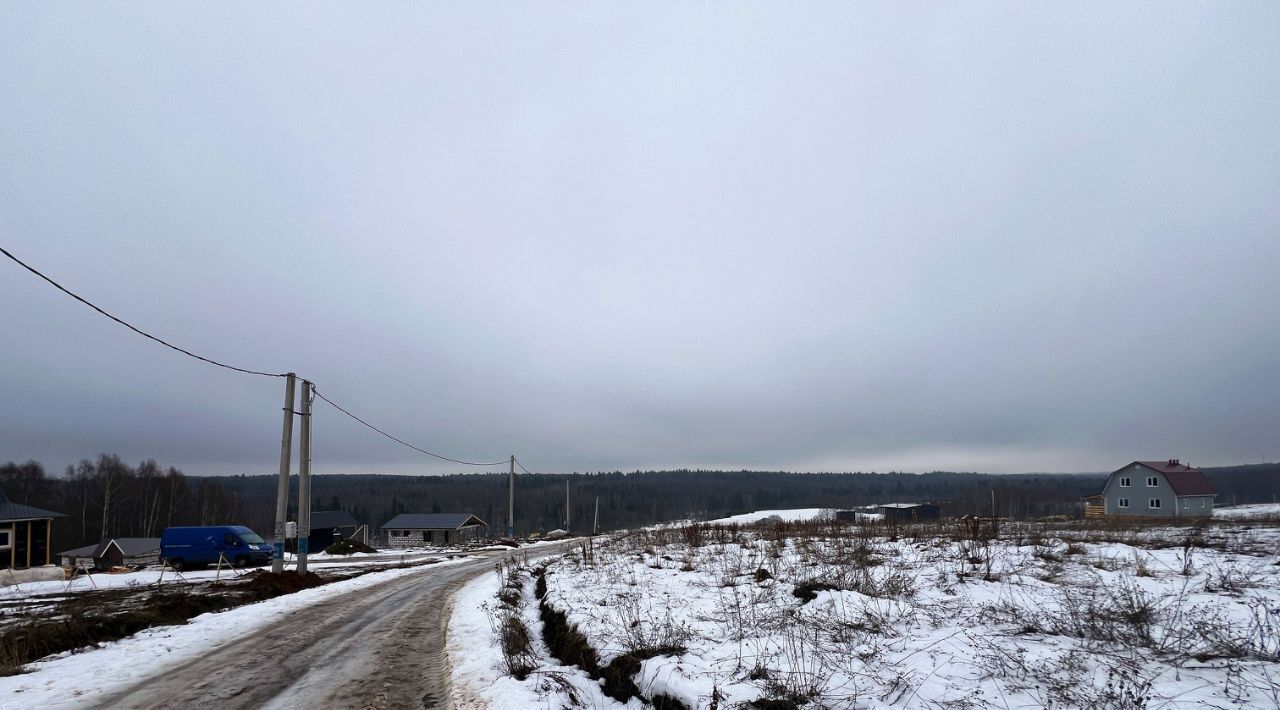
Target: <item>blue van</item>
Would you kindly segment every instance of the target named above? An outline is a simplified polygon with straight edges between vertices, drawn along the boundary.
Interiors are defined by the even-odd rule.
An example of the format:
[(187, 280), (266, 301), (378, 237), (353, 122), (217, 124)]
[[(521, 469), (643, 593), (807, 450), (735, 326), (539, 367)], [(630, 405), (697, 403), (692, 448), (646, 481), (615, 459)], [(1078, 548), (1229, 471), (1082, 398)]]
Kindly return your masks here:
[(266, 564), (272, 559), (272, 548), (261, 537), (245, 526), (204, 526), (200, 527), (171, 527), (164, 530), (161, 537), (160, 556), (174, 569), (180, 571), (194, 566), (218, 563), (220, 553), (230, 563), (238, 567)]

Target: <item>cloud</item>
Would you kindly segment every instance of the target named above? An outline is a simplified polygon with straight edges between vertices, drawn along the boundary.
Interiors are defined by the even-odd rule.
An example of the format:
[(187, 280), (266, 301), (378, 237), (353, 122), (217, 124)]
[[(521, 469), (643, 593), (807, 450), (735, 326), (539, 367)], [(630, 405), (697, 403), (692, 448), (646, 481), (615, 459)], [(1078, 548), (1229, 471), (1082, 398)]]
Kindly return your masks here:
[[(513, 451), (538, 471), (680, 466), (855, 469), (1103, 470), (1139, 456), (1227, 463), (1274, 458), (1278, 283), (1280, 150), (1269, 129), (1280, 105), (1275, 8), (917, 8), (832, 5), (798, 9), (770, 5), (607, 7), (571, 4), (535, 11), (511, 7), (396, 7), (368, 13), (323, 6), (303, 17), (260, 7), (248, 15), (194, 7), (124, 13), (5, 7), (0, 25), (0, 89), (11, 99), (0, 121), (0, 242), (109, 309), (188, 348), (254, 368), (297, 371), (376, 425), (451, 457), (495, 461)], [(0, 270), (0, 308), (7, 337), (0, 354), (0, 459), (38, 458), (55, 468), (104, 449), (178, 465), (193, 473), (273, 472), (278, 451), (280, 383), (218, 373), (139, 339), (11, 267)], [(431, 472), (457, 470), (395, 446), (318, 404), (316, 472)]]

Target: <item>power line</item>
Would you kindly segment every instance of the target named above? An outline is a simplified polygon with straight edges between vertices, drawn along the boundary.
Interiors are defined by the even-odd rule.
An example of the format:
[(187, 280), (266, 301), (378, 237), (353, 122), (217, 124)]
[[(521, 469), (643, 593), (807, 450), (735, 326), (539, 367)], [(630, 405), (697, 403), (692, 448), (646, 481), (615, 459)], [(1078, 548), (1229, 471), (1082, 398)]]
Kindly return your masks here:
[(355, 415), (323, 395), (318, 390), (313, 388), (312, 392), (320, 399), (332, 406), (339, 411), (368, 428), (391, 440), (420, 453), (446, 461), (469, 466), (494, 466), (507, 464), (508, 460), (487, 463), (467, 461), (452, 458), (431, 452), (404, 441), (369, 423), (363, 419)]
[[(270, 377), (287, 377), (290, 373), (271, 373), (232, 366), (197, 354), (172, 344), (139, 328), (108, 312), (63, 286), (53, 279), (21, 260), (1, 246), (0, 253), (58, 289), (102, 315), (151, 340), (171, 349), (206, 363), (241, 373)], [(374, 431), (402, 445), (419, 452), (448, 462), (473, 466), (494, 466), (508, 463), (507, 460), (489, 463), (466, 461), (443, 456), (410, 444), (368, 423), (323, 395), (313, 386), (310, 391), (318, 398), (333, 406), (337, 410)]]
[(0, 246), (0, 252), (5, 256), (58, 289), (102, 315), (151, 340), (171, 349), (206, 363), (230, 370), (248, 374), (270, 377), (285, 377), (288, 373), (273, 373), (237, 367), (213, 360), (172, 344), (158, 337), (146, 332), (115, 316), (66, 288), (56, 281), (19, 259), (7, 250)]
[(518, 467), (526, 474), (533, 475), (531, 471), (530, 471), (520, 462), (518, 458), (515, 460)]

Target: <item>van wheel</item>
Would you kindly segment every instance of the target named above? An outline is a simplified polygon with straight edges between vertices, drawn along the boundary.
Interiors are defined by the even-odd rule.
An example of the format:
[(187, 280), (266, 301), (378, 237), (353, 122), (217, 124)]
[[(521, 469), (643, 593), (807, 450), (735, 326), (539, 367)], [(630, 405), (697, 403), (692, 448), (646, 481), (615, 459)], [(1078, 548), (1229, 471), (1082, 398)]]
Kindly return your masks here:
[(247, 556), (240, 555), (235, 558), (234, 563), (235, 567), (242, 568), (247, 567), (249, 560)]
[(179, 572), (183, 571), (185, 567), (185, 562), (181, 559), (172, 559), (168, 561), (169, 565), (174, 571)]

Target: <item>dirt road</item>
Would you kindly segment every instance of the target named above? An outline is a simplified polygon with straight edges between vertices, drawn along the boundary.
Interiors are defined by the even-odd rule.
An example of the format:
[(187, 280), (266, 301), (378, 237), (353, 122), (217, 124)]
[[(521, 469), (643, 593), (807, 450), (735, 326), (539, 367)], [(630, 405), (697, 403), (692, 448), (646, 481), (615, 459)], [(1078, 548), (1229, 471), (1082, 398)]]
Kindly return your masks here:
[(105, 699), (98, 707), (107, 708), (393, 708), (450, 708), (445, 632), (453, 595), (463, 583), (480, 573), (489, 572), (505, 553), (487, 553), (478, 560), (437, 567), (300, 608), (286, 620), (260, 629), (233, 642), (212, 649), (198, 659), (167, 668), (128, 689)]

